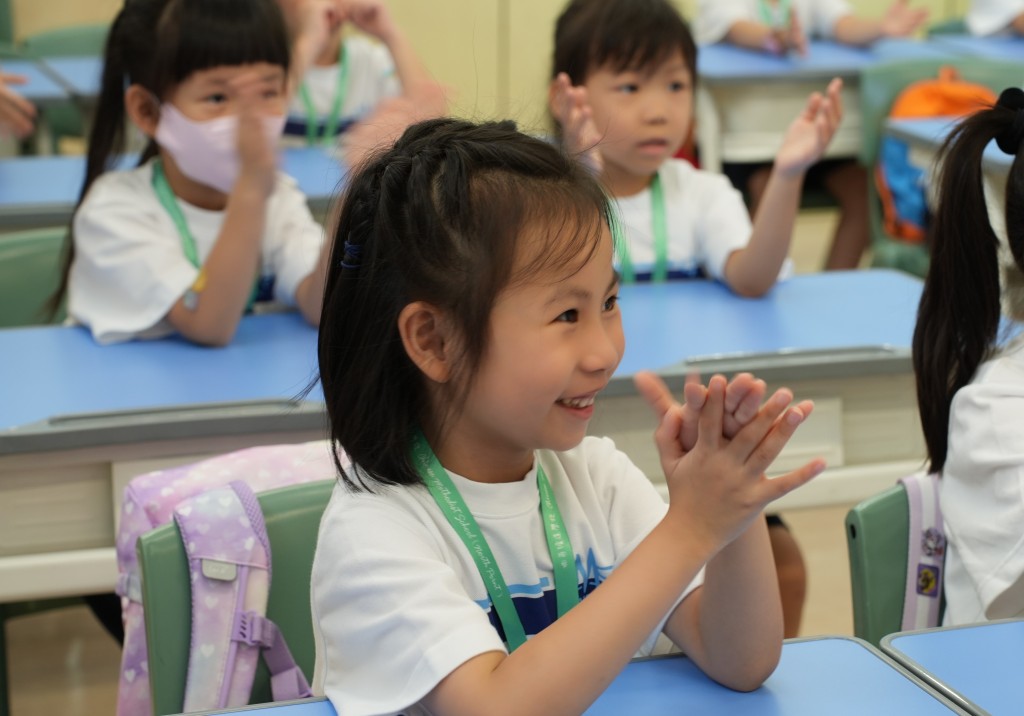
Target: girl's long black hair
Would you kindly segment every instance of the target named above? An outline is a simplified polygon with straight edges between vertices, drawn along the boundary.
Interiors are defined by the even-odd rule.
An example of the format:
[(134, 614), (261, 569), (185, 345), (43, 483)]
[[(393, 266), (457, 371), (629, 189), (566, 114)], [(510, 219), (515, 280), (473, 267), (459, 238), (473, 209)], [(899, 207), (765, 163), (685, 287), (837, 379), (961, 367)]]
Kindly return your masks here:
[(1005, 201), (1007, 241), (1017, 271), (1024, 270), (1024, 166), (1020, 151), (1024, 136), (1024, 92), (1013, 87), (1004, 91), (995, 106), (978, 112), (961, 122), (947, 139), (940, 153), (941, 167), (937, 208), (931, 225), (932, 253), (930, 268), (924, 284), (912, 346), (920, 418), (927, 447), (930, 471), (942, 471), (947, 455), (950, 408), (955, 393), (970, 382), (982, 361), (989, 357), (998, 342), (1001, 311), (999, 240), (990, 223), (983, 185), (982, 153), (994, 138), (1004, 152), (1015, 155), (1007, 180)]

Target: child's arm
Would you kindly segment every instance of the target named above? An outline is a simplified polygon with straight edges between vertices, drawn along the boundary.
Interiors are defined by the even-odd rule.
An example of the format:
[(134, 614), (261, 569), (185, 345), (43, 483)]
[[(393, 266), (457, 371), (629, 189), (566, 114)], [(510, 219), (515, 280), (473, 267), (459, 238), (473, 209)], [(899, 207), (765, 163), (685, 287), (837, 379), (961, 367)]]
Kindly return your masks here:
[(376, 38), (385, 44), (395, 64), (395, 70), (402, 87), (402, 94), (416, 102), (422, 117), (441, 116), (447, 111), (444, 89), (435, 81), (421, 61), (406, 34), (396, 24), (383, 0), (339, 0), (344, 15), (360, 30)]
[(848, 15), (837, 21), (833, 30), (836, 41), (851, 45), (867, 45), (883, 37), (903, 37), (911, 34), (927, 20), (928, 14), (927, 8), (910, 8), (907, 0), (896, 0), (889, 7), (881, 19), (869, 19)]
[(307, 70), (314, 64), (317, 57), (328, 48), (333, 35), (341, 24), (342, 16), (337, 0), (297, 0), (299, 5), (298, 16), (298, 27), (293, 41), (289, 74), (289, 95), (294, 94), (303, 83)]
[(24, 84), (25, 78), (19, 75), (7, 74), (0, 70), (0, 137), (10, 131), (16, 138), (23, 139), (32, 133), (36, 114), (35, 106), (8, 86), (12, 84)]
[(295, 294), (296, 303), (305, 319), (312, 325), (317, 326), (320, 320), (326, 279), (331, 251), (331, 241), (325, 241), (321, 249), (317, 263), (312, 272), (299, 282)]
[[(764, 505), (808, 481), (821, 470), (820, 462), (813, 462), (796, 471), (770, 481), (762, 475), (805, 416), (797, 407), (788, 410), (784, 400), (770, 400), (731, 442), (722, 437), (726, 381), (718, 375), (710, 381), (699, 417), (698, 439), (693, 449), (680, 456), (676, 437), (681, 429), (676, 411), (669, 411), (659, 430), (659, 451), (672, 451), (671, 472), (666, 476), (671, 496), (667, 515), (594, 592), (564, 616), (509, 655), (493, 651), (474, 657), (452, 672), (423, 700), (432, 712), (461, 716), (465, 714), (580, 714), (611, 682), (657, 625), (703, 565), (754, 522)], [(781, 639), (781, 626), (778, 637), (765, 651), (775, 650), (775, 658), (737, 665), (727, 683), (746, 688), (764, 679), (774, 666)], [(716, 647), (708, 653), (719, 656)]]
[(791, 124), (784, 137), (755, 217), (749, 243), (742, 249), (732, 252), (726, 262), (723, 273), (725, 281), (736, 293), (746, 296), (761, 296), (774, 284), (787, 254), (798, 209), (805, 171), (820, 158), (835, 132), (842, 115), (840, 92), (843, 83), (837, 78), (830, 83), (824, 97), (818, 93), (812, 94), (804, 110)]
[(228, 197), (225, 218), (216, 242), (201, 269), (199, 277), (193, 286), (194, 296), (186, 294), (173, 305), (167, 317), (174, 328), (187, 338), (198, 343), (218, 346), (225, 345), (231, 341), (250, 296), (258, 272), (267, 202), (276, 181), (276, 152), (265, 135), (257, 101), (264, 82), (257, 76), (250, 74), (233, 82), (229, 91), (239, 102), (238, 144), (241, 168), (238, 178)]

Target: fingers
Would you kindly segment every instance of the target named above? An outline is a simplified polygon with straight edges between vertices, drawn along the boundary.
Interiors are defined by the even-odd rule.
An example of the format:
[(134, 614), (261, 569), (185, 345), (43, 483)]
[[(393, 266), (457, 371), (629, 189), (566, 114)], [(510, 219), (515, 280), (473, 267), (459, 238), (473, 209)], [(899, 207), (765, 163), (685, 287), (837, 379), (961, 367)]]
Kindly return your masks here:
[(766, 498), (765, 504), (780, 498), (805, 484), (824, 471), (826, 464), (823, 459), (814, 459), (801, 467), (783, 475), (763, 480), (762, 485), (763, 493)]
[(735, 451), (739, 458), (745, 461), (750, 459), (755, 450), (768, 439), (772, 432), (788, 422), (784, 419), (780, 419), (785, 411), (787, 419), (791, 413), (798, 416), (796, 425), (791, 426), (793, 430), (803, 419), (803, 413), (794, 408), (787, 411), (793, 398), (792, 393), (787, 389), (783, 388), (776, 391), (765, 403), (758, 412), (755, 418), (738, 432), (730, 445), (730, 449)]
[(731, 439), (757, 415), (767, 387), (763, 380), (753, 378), (750, 374), (739, 374), (731, 382), (726, 394), (726, 412), (724, 420), (723, 432), (725, 437)]
[(678, 439), (683, 422), (680, 406), (676, 404), (664, 413), (654, 436), (655, 442), (662, 465), (673, 462), (681, 458), (686, 452)]
[(651, 371), (640, 371), (634, 377), (634, 384), (653, 411), (657, 419), (661, 420), (668, 411), (676, 402), (664, 381)]
[(715, 375), (710, 380), (707, 387), (707, 396), (699, 415), (697, 443), (706, 445), (710, 448), (717, 448), (722, 444), (723, 432), (724, 401), (726, 384), (725, 378), (720, 375)]

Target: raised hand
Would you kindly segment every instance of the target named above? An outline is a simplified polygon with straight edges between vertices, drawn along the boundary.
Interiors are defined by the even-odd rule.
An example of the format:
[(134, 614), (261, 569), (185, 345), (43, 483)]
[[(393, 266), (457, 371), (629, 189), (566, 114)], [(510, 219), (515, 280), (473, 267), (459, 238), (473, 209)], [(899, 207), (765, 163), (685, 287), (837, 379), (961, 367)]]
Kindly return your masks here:
[(598, 146), (602, 137), (595, 124), (586, 89), (581, 86), (573, 86), (567, 73), (559, 73), (552, 86), (550, 106), (561, 128), (563, 144), (569, 153), (579, 158), (596, 176), (603, 172), (603, 161)]
[(236, 102), (239, 110), (238, 115), (237, 145), (241, 169), (240, 176), (254, 183), (267, 197), (271, 194), (275, 181), (277, 166), (277, 143), (269, 137), (264, 122), (265, 116), (262, 94), (266, 87), (266, 82), (255, 73), (247, 73), (232, 80), (228, 90), (229, 97)]
[(843, 111), (841, 98), (842, 80), (835, 77), (829, 84), (824, 96), (816, 92), (810, 96), (804, 109), (792, 122), (786, 132), (775, 160), (775, 166), (783, 175), (792, 176), (801, 173), (820, 159), (835, 133), (842, 118)]
[(907, 0), (896, 0), (889, 7), (880, 22), (881, 35), (889, 37), (903, 37), (911, 34), (925, 23), (929, 14), (927, 8), (911, 8)]
[(0, 72), (0, 135), (9, 132), (19, 139), (23, 139), (31, 134), (34, 128), (34, 122), (36, 115), (36, 109), (34, 105), (14, 91), (8, 85), (23, 85), (27, 80), (22, 76)]
[(344, 18), (349, 21), (358, 29), (386, 43), (390, 42), (396, 31), (396, 26), (387, 5), (381, 0), (338, 0)]
[(724, 436), (725, 399), (727, 386), (724, 376), (714, 376), (708, 383), (705, 403), (699, 410), (697, 441), (690, 451), (682, 451), (679, 437), (682, 428), (680, 411), (668, 410), (655, 434), (655, 440), (662, 458), (670, 495), (670, 515), (674, 515), (711, 549), (716, 551), (736, 538), (763, 509), (766, 505), (809, 481), (824, 469), (823, 460), (813, 460), (798, 469), (770, 479), (764, 474), (813, 407), (809, 402), (791, 407), (792, 395), (787, 389), (778, 390), (758, 411), (756, 415), (730, 439)]

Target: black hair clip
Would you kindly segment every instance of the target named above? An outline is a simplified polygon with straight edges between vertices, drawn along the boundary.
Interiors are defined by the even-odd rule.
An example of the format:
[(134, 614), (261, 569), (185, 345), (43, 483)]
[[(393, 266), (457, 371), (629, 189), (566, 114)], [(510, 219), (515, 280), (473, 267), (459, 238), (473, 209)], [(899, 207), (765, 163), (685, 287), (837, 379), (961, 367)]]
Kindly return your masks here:
[(1024, 92), (1020, 88), (1012, 87), (1003, 90), (995, 106), (1016, 112), (1013, 121), (995, 138), (998, 146), (1003, 152), (1011, 156), (1016, 155), (1021, 144), (1024, 139)]
[(362, 245), (353, 243), (346, 240), (344, 244), (344, 255), (339, 264), (342, 269), (356, 270), (361, 266), (361, 253)]

